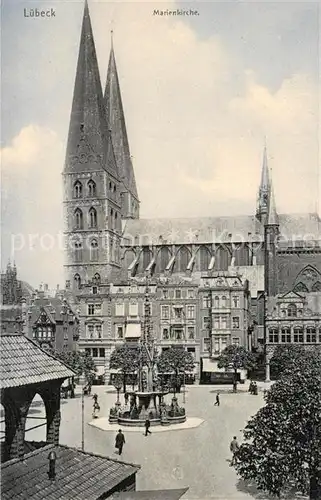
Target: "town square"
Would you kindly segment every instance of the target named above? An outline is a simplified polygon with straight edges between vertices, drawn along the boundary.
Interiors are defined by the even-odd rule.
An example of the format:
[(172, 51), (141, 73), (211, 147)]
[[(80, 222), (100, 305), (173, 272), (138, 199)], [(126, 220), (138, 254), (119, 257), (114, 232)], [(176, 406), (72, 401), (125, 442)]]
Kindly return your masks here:
[[(152, 435), (145, 438), (143, 427), (133, 433), (130, 428), (122, 428), (126, 441), (121, 459), (127, 462), (141, 464), (142, 468), (137, 477), (137, 490), (150, 490), (189, 487), (183, 498), (192, 500), (200, 498), (214, 498), (222, 500), (227, 498), (246, 499), (257, 498), (258, 493), (247, 489), (238, 479), (234, 470), (230, 465), (231, 454), (229, 448), (230, 440), (236, 435), (241, 443), (242, 437), (241, 431), (249, 416), (255, 413), (263, 403), (261, 390), (258, 396), (248, 394), (248, 385), (237, 394), (233, 394), (229, 386), (187, 386), (186, 407), (189, 415), (204, 421), (196, 428), (179, 430), (165, 428), (160, 432), (154, 432), (152, 427)], [(118, 425), (113, 423), (113, 430), (102, 431), (89, 424), (96, 423), (92, 418), (92, 397), (85, 397), (85, 450), (95, 453), (115, 457), (115, 436), (118, 431)], [(62, 400), (60, 442), (73, 447), (80, 447), (82, 438), (81, 425), (81, 391), (76, 391), (77, 398)], [(109, 408), (116, 398), (116, 391), (112, 386), (96, 386), (95, 391), (98, 395), (101, 409), (100, 413), (101, 417), (108, 415)], [(28, 441), (41, 441), (45, 436), (45, 428), (27, 432)], [(221, 407), (214, 407), (216, 391), (221, 393)], [(42, 414), (44, 409), (42, 405), (34, 407)], [(26, 424), (32, 426), (34, 421)]]

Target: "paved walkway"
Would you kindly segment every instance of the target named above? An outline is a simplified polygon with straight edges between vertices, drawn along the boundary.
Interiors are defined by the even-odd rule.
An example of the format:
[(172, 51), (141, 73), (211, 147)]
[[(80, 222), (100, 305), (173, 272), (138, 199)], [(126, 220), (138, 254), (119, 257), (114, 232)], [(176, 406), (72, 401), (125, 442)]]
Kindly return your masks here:
[[(151, 427), (152, 435), (143, 437), (143, 429), (133, 431), (122, 426), (126, 441), (121, 460), (141, 464), (141, 469), (137, 475), (137, 489), (142, 490), (178, 488), (190, 487), (183, 498), (187, 500), (204, 500), (210, 498), (217, 500), (267, 500), (269, 497), (248, 486), (238, 479), (234, 468), (230, 467), (230, 458), (229, 443), (235, 434), (241, 443), (243, 439), (242, 430), (250, 416), (255, 414), (264, 403), (262, 391), (256, 396), (251, 395), (245, 390), (241, 390), (236, 394), (231, 393), (231, 386), (187, 386), (185, 397), (188, 422), (198, 422), (198, 426), (191, 426), (178, 432), (165, 431), (157, 432)], [(106, 456), (116, 456), (114, 447), (118, 424), (107, 432), (92, 424), (92, 412), (93, 402), (92, 397), (85, 396), (84, 401), (84, 438), (85, 450)], [(76, 399), (61, 399), (61, 414), (60, 443), (81, 448), (82, 438), (82, 399), (80, 393), (81, 388), (77, 386)], [(109, 410), (116, 400), (116, 393), (110, 391), (114, 389), (109, 386), (94, 386), (92, 392), (98, 394), (101, 409), (100, 416), (108, 421)], [(42, 427), (28, 433), (28, 439), (45, 440), (46, 428)], [(32, 408), (31, 416), (41, 416), (44, 412), (43, 404), (39, 403)], [(220, 407), (214, 406), (216, 390), (221, 392)], [(178, 394), (179, 405), (183, 403), (184, 395)], [(34, 425), (35, 420), (30, 420), (30, 425)]]
[[(168, 426), (156, 425), (158, 426), (152, 426), (150, 429), (152, 433), (156, 433), (172, 431), (185, 430), (195, 428), (201, 425), (204, 421), (203, 419), (192, 417), (187, 418), (186, 422), (179, 424), (175, 424)], [(108, 431), (117, 432), (118, 428), (122, 427), (124, 432), (133, 432), (144, 433), (144, 427), (139, 427), (121, 426), (119, 424), (110, 424), (107, 417), (101, 417), (93, 420), (88, 424), (104, 431)]]

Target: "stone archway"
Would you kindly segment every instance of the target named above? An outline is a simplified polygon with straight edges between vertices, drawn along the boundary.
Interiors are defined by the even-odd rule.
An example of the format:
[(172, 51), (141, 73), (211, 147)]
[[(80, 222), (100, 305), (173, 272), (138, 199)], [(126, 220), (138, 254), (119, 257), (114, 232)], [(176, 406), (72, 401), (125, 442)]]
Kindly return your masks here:
[(46, 419), (46, 443), (59, 444), (60, 410), (60, 390), (63, 379), (58, 379), (42, 383), (2, 389), (1, 394), (1, 401), (5, 411), (5, 432), (4, 455), (4, 460), (23, 456), (25, 452), (25, 436), (26, 422), (30, 406), (36, 394), (40, 396), (44, 402)]
[(44, 402), (40, 395), (36, 393), (28, 408), (28, 412), (26, 416), (25, 431), (25, 441), (40, 441), (45, 442), (47, 437), (46, 434), (46, 410)]

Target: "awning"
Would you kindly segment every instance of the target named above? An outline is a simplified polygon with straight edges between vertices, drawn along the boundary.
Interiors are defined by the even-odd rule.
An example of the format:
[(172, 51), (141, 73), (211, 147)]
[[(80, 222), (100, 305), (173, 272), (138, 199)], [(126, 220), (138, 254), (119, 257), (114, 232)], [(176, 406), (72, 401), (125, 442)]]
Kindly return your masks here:
[(202, 371), (205, 372), (225, 372), (225, 368), (218, 368), (218, 362), (210, 359), (208, 358), (203, 358), (203, 367)]
[(133, 491), (114, 493), (111, 498), (113, 500), (174, 500), (179, 500), (186, 492), (189, 488), (183, 488), (181, 489), (155, 490), (143, 491)]
[(100, 376), (105, 375), (105, 367), (103, 366), (96, 366), (96, 376)]
[(128, 323), (126, 327), (125, 334), (125, 338), (140, 338), (141, 336), (141, 324), (139, 323)]
[[(225, 368), (218, 368), (218, 362), (214, 360), (212, 360), (208, 358), (203, 358), (203, 367), (202, 371), (204, 372), (208, 372), (213, 373), (213, 372), (218, 373), (231, 373), (234, 371), (230, 370), (226, 370)], [(237, 369), (237, 373), (241, 374), (241, 379), (246, 378), (246, 374), (247, 374), (246, 370)]]

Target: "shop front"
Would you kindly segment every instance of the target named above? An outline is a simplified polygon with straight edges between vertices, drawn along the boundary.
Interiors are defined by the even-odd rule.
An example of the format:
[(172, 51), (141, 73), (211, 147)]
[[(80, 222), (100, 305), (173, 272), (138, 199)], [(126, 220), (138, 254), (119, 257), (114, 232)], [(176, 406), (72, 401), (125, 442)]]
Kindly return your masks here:
[[(234, 379), (234, 375), (233, 371), (228, 371), (224, 368), (218, 368), (218, 361), (214, 359), (206, 358), (201, 358), (201, 371), (200, 384), (232, 384)], [(238, 370), (237, 375), (237, 382), (244, 383), (246, 377), (246, 373), (242, 370)]]

